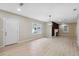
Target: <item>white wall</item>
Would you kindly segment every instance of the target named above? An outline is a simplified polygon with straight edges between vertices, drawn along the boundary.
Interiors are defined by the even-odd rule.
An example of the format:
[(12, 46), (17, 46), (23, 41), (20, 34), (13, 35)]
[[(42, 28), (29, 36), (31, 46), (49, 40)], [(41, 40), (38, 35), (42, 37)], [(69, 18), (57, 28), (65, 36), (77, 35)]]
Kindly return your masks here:
[[(45, 27), (43, 22), (31, 19), (27, 18), (22, 18), (22, 20), (20, 20), (20, 41), (26, 40), (27, 41), (40, 38), (44, 37), (45, 33), (44, 35), (45, 28), (43, 27)], [(42, 33), (40, 34), (33, 34), (32, 31), (32, 23), (37, 23), (42, 25)]]
[(64, 24), (64, 25), (68, 26), (68, 32), (63, 32), (63, 28), (64, 30), (63, 25), (63, 24), (60, 24), (59, 35), (64, 36), (72, 37), (76, 37), (76, 27), (77, 23), (68, 23)]
[(0, 48), (3, 44), (3, 22), (1, 18), (0, 19)]
[(48, 21), (46, 24), (45, 30), (46, 28), (46, 37), (52, 37), (52, 25), (48, 24), (50, 23)]
[(78, 16), (77, 23), (77, 43), (79, 47), (79, 18)]
[[(10, 19), (12, 19), (10, 18), (18, 20), (20, 23), (20, 32), (19, 30), (20, 36), (19, 34), (20, 38), (19, 36), (20, 39), (19, 42), (32, 40), (44, 37), (45, 35), (45, 23), (31, 18), (21, 16), (11, 13), (0, 10), (0, 15), (1, 19), (7, 19), (5, 20)], [(42, 33), (40, 34), (33, 35), (32, 32), (32, 23), (38, 23), (42, 25)], [(0, 38), (0, 45), (2, 41)], [(1, 28), (0, 27), (0, 29), (1, 29)], [(2, 35), (2, 34), (1, 33), (1, 35)]]

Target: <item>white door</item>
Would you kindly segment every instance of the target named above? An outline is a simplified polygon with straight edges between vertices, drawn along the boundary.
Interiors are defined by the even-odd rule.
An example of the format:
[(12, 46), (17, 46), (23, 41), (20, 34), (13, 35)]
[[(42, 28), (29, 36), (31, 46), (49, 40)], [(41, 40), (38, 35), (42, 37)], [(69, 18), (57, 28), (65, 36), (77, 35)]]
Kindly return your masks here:
[(5, 30), (5, 40), (4, 38), (5, 43), (3, 44), (8, 45), (13, 44), (18, 42), (19, 36), (19, 21), (15, 19), (8, 19), (4, 21), (6, 23), (4, 24)]

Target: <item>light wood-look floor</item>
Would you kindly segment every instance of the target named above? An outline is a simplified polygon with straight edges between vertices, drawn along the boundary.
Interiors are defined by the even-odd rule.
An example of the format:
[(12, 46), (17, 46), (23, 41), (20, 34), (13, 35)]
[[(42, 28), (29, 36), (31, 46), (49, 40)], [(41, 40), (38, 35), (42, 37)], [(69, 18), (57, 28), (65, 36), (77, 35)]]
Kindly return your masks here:
[(43, 38), (28, 42), (20, 43), (21, 44), (16, 44), (4, 47), (4, 48), (1, 49), (3, 50), (0, 50), (1, 51), (0, 54), (0, 55), (4, 55), (5, 57), (5, 55), (9, 56), (13, 55), (11, 56), (75, 56), (79, 55), (79, 50), (76, 44), (76, 39), (75, 38), (63, 37), (54, 37), (52, 38)]

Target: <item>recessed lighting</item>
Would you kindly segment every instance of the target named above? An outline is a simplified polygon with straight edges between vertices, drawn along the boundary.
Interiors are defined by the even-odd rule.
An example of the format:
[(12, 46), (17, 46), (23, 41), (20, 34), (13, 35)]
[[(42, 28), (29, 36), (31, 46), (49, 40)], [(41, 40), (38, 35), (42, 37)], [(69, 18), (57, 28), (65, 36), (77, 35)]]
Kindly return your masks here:
[(17, 11), (21, 11), (20, 7), (19, 9), (18, 7)]

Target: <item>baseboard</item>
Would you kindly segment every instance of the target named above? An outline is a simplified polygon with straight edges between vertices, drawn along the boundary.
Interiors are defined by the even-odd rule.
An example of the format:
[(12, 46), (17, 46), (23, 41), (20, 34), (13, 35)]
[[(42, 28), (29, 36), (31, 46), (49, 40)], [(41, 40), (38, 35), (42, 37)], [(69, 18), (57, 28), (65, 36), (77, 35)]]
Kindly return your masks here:
[(16, 42), (18, 43), (29, 42), (40, 39), (41, 38), (42, 38), (41, 36), (40, 38), (32, 39), (24, 40)]

